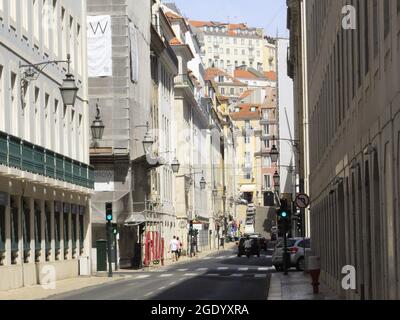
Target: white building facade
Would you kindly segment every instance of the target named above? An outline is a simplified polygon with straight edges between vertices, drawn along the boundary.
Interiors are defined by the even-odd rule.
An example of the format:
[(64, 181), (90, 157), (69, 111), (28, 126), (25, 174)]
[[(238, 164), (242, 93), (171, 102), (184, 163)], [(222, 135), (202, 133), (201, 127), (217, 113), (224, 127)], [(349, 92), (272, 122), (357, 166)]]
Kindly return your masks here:
[[(90, 214), (91, 190), (93, 186), (93, 172), (88, 163), (89, 119), (86, 62), (86, 1), (60, 0), (48, 1), (2, 1), (0, 3), (0, 18), (2, 22), (0, 28), (0, 290), (6, 290), (43, 283), (44, 270), (51, 270), (55, 280), (79, 276), (79, 258), (85, 257), (87, 268), (81, 269), (81, 274), (90, 274), (89, 260), (91, 241)], [(64, 105), (60, 90), (60, 86), (67, 70), (67, 63), (50, 64), (28, 82), (23, 81), (25, 68), (19, 66), (46, 62), (50, 60), (66, 60), (69, 53), (71, 59), (71, 71), (79, 89), (75, 105)]]

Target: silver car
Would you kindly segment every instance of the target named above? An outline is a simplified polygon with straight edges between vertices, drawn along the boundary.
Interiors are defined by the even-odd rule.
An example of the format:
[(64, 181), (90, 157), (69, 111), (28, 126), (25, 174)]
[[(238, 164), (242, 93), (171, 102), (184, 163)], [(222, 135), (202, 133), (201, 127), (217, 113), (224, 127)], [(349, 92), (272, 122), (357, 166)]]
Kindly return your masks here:
[[(305, 266), (304, 251), (305, 253), (304, 246), (306, 249), (310, 248), (310, 238), (288, 238), (287, 241), (287, 247), (290, 254), (290, 267), (296, 267), (297, 270), (302, 271), (304, 270)], [(272, 256), (272, 263), (277, 271), (281, 271), (283, 268), (283, 239), (279, 239), (277, 244), (276, 244), (274, 252)]]

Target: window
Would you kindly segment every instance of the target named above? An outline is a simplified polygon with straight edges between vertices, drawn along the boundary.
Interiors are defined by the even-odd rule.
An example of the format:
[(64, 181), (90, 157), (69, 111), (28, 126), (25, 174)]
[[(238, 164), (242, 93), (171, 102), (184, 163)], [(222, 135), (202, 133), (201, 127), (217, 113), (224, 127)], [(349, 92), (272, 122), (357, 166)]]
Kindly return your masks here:
[(245, 43), (245, 41), (242, 37), (241, 41), (241, 45), (244, 45)]
[(225, 88), (221, 88), (220, 90), (221, 94), (225, 94)]
[(211, 37), (207, 37), (207, 42), (209, 43), (213, 42), (212, 41)]
[(34, 230), (35, 248), (36, 252), (35, 257), (35, 261), (39, 262), (38, 261), (38, 253), (40, 252), (41, 248), (41, 244), (42, 238), (41, 233), (42, 235), (41, 220), (41, 212), (40, 203), (39, 203), (35, 201), (34, 204)]
[(33, 0), (33, 15), (32, 13), (33, 21), (33, 30), (34, 38), (37, 42), (39, 39), (39, 32), (40, 34), (39, 27), (40, 19), (39, 17), (41, 16), (39, 12), (39, 0)]
[(234, 44), (237, 44), (237, 38), (234, 38), (233, 41)]
[(385, 39), (386, 39), (390, 31), (390, 5), (391, 1), (389, 0), (384, 0), (384, 35)]
[(10, 19), (12, 23), (15, 23), (17, 18), (17, 0), (8, 0), (9, 2), (9, 13)]
[(49, 49), (50, 47), (49, 42), (50, 36), (49, 38), (50, 28), (49, 22), (50, 16), (50, 6), (49, 1), (51, 0), (43, 0), (42, 16), (43, 20), (42, 21), (42, 32), (44, 41), (44, 45), (46, 49)]
[[(6, 239), (5, 235), (6, 231), (5, 224), (5, 208), (4, 206), (0, 206), (0, 253), (4, 252), (5, 250), (5, 245)], [(0, 261), (0, 265), (2, 265), (3, 264), (1, 258)]]
[(246, 55), (246, 50), (244, 49), (242, 49), (242, 55)]
[(234, 93), (234, 88), (230, 88), (230, 94), (233, 95), (234, 95), (235, 91)]
[(16, 136), (18, 136), (18, 123), (19, 113), (17, 109), (18, 105), (17, 88), (17, 76), (15, 73), (11, 72), (10, 76), (11, 78), (11, 104), (12, 124), (12, 133)]
[(230, 49), (228, 47), (226, 50), (226, 54), (230, 55), (228, 54), (230, 54)]
[(23, 5), (21, 6), (22, 16), (22, 27), (23, 31), (27, 32), (29, 28), (28, 24), (29, 22), (28, 9), (28, 5)]
[(238, 50), (236, 49), (234, 49), (234, 55), (238, 55)]
[(241, 94), (245, 91), (243, 90), (245, 89), (241, 88), (239, 90)]
[(270, 175), (264, 175), (264, 188), (266, 189), (270, 189), (271, 187), (271, 180)]
[(253, 106), (251, 108), (251, 112), (256, 112), (257, 111), (257, 107)]
[[(378, 53), (379, 47), (379, 28), (378, 30), (379, 24), (379, 17), (378, 4), (378, 0), (373, 0), (373, 32), (374, 52), (374, 57), (376, 58)], [(400, 1), (397, 2), (400, 3)]]
[(268, 156), (264, 157), (263, 158), (263, 166), (266, 167), (271, 167), (272, 163), (271, 158)]
[(260, 57), (260, 51), (257, 51), (257, 57)]
[(25, 263), (28, 262), (28, 253), (30, 249), (31, 230), (30, 225), (31, 227), (30, 214), (30, 209), (26, 200), (25, 199), (21, 202), (23, 202), (22, 219), (23, 242), (23, 249), (24, 253), (23, 255), (23, 259)]

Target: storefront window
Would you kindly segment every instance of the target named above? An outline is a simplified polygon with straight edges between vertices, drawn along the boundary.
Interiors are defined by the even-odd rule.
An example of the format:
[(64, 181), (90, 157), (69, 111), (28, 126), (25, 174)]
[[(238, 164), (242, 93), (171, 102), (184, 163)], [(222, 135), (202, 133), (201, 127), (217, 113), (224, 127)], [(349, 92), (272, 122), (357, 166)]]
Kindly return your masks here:
[(58, 202), (55, 203), (54, 221), (55, 227), (54, 225), (55, 238), (55, 242), (56, 258), (58, 261), (59, 257), (60, 247), (61, 223), (61, 204)]
[(45, 217), (44, 215), (45, 221), (45, 243), (46, 257), (46, 261), (49, 261), (51, 250), (51, 211), (47, 203), (45, 205)]
[(71, 230), (72, 235), (72, 241), (73, 257), (75, 257), (77, 245), (77, 219), (78, 209), (76, 205), (72, 205), (71, 208), (71, 214), (72, 212), (71, 219), (72, 226)]
[(39, 260), (41, 248), (41, 243), (42, 239), (41, 232), (41, 216), (40, 203), (36, 201), (34, 203), (34, 226), (35, 246), (35, 261), (38, 262)]
[(30, 255), (30, 241), (31, 237), (30, 226), (30, 209), (28, 204), (25, 199), (24, 201), (23, 199), (23, 213), (22, 217), (23, 237), (23, 244), (24, 258), (24, 262), (27, 263)]
[(82, 252), (80, 252), (82, 255), (84, 248), (84, 221), (85, 207), (79, 207), (79, 232), (80, 250)]
[(11, 213), (10, 217), (11, 225), (11, 240), (12, 260), (12, 264), (16, 264), (17, 263), (18, 251), (18, 240), (19, 242), (18, 225), (19, 221), (18, 220), (18, 208), (15, 200), (12, 196), (11, 201)]

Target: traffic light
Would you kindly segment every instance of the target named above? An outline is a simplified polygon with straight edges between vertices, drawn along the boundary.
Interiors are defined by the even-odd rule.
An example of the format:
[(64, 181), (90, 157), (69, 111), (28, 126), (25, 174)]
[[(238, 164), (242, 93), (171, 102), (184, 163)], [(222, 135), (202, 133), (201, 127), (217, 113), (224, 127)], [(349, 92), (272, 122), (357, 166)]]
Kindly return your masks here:
[(281, 199), (281, 205), (279, 209), (277, 211), (277, 215), (278, 233), (278, 237), (283, 237), (285, 233), (287, 233), (290, 229), (291, 212), (290, 209), (287, 204), (287, 200), (283, 199)]
[(113, 202), (106, 202), (105, 206), (106, 212), (106, 221), (111, 222), (113, 220), (112, 203)]
[(193, 222), (191, 219), (189, 222), (189, 235), (192, 235), (193, 233)]
[(114, 223), (112, 225), (112, 232), (115, 236), (118, 232), (117, 229), (117, 225), (118, 224)]

